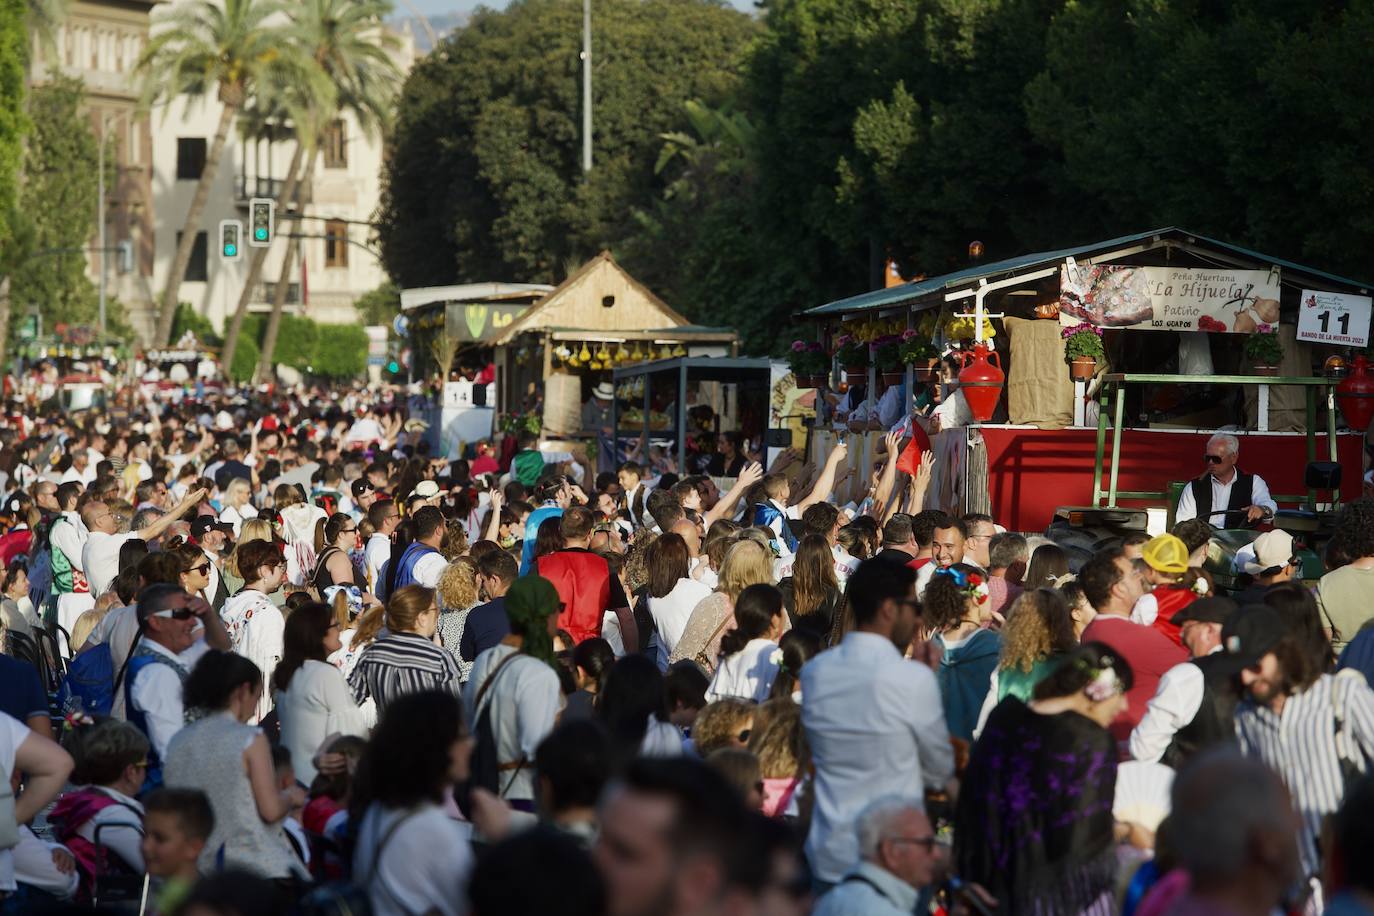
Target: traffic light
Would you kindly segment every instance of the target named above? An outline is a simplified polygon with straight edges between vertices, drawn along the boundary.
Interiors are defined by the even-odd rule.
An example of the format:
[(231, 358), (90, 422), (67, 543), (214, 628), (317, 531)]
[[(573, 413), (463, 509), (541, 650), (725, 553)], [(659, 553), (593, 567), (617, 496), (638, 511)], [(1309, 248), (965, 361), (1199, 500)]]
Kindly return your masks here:
[(247, 241), (250, 246), (257, 247), (268, 247), (271, 243), (274, 233), (274, 216), (275, 202), (269, 198), (253, 198), (250, 202), (250, 235)]
[(222, 220), (219, 225), (219, 233), (221, 254), (222, 260), (238, 260), (241, 256), (242, 223), (238, 220)]

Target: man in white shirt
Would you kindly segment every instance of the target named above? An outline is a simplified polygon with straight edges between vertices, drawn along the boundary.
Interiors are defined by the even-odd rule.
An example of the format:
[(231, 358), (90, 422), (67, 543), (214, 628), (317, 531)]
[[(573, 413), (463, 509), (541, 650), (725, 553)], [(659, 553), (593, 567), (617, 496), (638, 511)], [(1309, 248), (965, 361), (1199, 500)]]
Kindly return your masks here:
[(73, 573), (84, 579), (82, 552), (88, 533), (76, 508), (83, 488), (80, 483), (70, 482), (57, 486), (56, 498), (60, 511), (59, 517), (54, 519), (49, 532), (49, 543), (51, 548), (54, 574), (53, 591), (58, 595), (69, 593), (76, 589), (77, 578)]
[(89, 582), (91, 594), (97, 597), (108, 589), (118, 574), (118, 560), (121, 546), (132, 537), (151, 542), (159, 537), (167, 528), (204, 498), (206, 491), (202, 489), (187, 495), (172, 511), (162, 514), (141, 530), (133, 531), (128, 530), (129, 519), (115, 514), (108, 505), (99, 501), (88, 502), (82, 509), (81, 518), (89, 533), (83, 548), (83, 566)]
[(88, 451), (83, 447), (77, 447), (70, 452), (71, 464), (60, 479), (59, 483), (76, 482), (88, 487), (95, 480), (95, 467), (90, 464)]
[(854, 827), (856, 815), (871, 801), (889, 794), (920, 798), (925, 788), (945, 788), (954, 774), (954, 760), (936, 676), (928, 665), (903, 657), (916, 633), (918, 620), (914, 571), (904, 566), (873, 558), (862, 563), (849, 580), (847, 591), (855, 626), (838, 647), (817, 656), (802, 669), (802, 719), (815, 767), (815, 809), (805, 849), (819, 888), (838, 882), (860, 857)]
[(1210, 597), (1196, 600), (1173, 616), (1171, 622), (1181, 627), (1180, 637), (1193, 658), (1165, 672), (1140, 721), (1130, 735), (1129, 750), (1133, 759), (1149, 762), (1163, 762), (1176, 768), (1193, 755), (1223, 737), (1228, 740), (1234, 732), (1233, 709), (1239, 698), (1238, 685), (1235, 680), (1240, 671), (1232, 658), (1222, 652), (1226, 623), (1238, 609), (1236, 602), (1224, 597)]
[(392, 547), (392, 536), (400, 521), (399, 509), (393, 500), (379, 500), (372, 503), (368, 511), (368, 519), (375, 531), (368, 539), (364, 552), (369, 589), (376, 595), (380, 584), (382, 565), (389, 560)]
[(1206, 470), (1202, 476), (1190, 482), (1181, 492), (1176, 513), (1176, 522), (1201, 517), (1217, 528), (1248, 526), (1264, 518), (1272, 517), (1278, 508), (1266, 483), (1259, 475), (1248, 474), (1237, 469), (1239, 440), (1231, 434), (1217, 433), (1208, 440), (1205, 450)]
[(910, 916), (915, 909), (920, 891), (932, 882), (941, 852), (929, 819), (924, 811), (922, 798), (886, 797), (873, 802), (858, 815), (855, 824), (861, 858), (854, 869), (818, 901), (811, 916), (850, 916), (857, 913), (866, 916)]
[(146, 587), (138, 596), (139, 637), (130, 655), (123, 675), (129, 721), (145, 732), (152, 747), (149, 757), (147, 788), (161, 783), (161, 768), (170, 740), (185, 724), (181, 687), (198, 660), (212, 647), (228, 650), (230, 645), (228, 635), (218, 617), (204, 600), (191, 595), (176, 585), (159, 584)]

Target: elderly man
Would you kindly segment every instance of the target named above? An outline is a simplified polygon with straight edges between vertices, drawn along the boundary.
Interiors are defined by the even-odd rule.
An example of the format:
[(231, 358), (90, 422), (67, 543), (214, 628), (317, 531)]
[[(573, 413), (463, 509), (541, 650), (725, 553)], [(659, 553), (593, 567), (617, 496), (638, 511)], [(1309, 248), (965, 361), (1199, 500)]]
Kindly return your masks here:
[(1209, 439), (1205, 448), (1206, 471), (1184, 488), (1177, 505), (1176, 522), (1200, 517), (1218, 528), (1241, 526), (1241, 518), (1248, 525), (1273, 516), (1277, 508), (1266, 483), (1261, 477), (1238, 470), (1239, 440), (1233, 435), (1218, 432)]
[(932, 882), (938, 861), (937, 840), (920, 798), (891, 796), (873, 801), (858, 815), (855, 826), (859, 843), (860, 861), (835, 887), (822, 897), (813, 911), (814, 916), (909, 916), (915, 908), (920, 891)]
[(89, 533), (83, 548), (83, 563), (89, 582), (91, 594), (97, 597), (109, 588), (119, 572), (118, 563), (120, 549), (131, 537), (152, 542), (162, 535), (174, 522), (197, 504), (206, 494), (202, 488), (189, 494), (170, 512), (162, 514), (142, 528), (130, 530), (129, 507), (125, 504), (108, 505), (94, 500), (86, 503), (81, 512), (82, 521)]
[(1179, 866), (1188, 871), (1190, 889), (1166, 911), (1176, 916), (1225, 913), (1237, 916), (1261, 916), (1285, 909), (1290, 902), (1289, 892), (1300, 875), (1295, 839), (1297, 831), (1289, 795), (1280, 779), (1261, 763), (1240, 757), (1234, 751), (1217, 750), (1201, 758), (1173, 781), (1171, 844)]

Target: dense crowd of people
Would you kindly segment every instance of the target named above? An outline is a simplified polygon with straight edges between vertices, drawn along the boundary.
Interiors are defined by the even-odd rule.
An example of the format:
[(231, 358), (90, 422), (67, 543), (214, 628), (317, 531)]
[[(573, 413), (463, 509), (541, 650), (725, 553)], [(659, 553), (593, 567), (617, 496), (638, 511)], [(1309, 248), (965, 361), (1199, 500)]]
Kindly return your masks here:
[(832, 493), (849, 457), (842, 444), (816, 469), (788, 454), (766, 469), (723, 436), (722, 475), (682, 476), (630, 461), (613, 468), (541, 450), (529, 434), (467, 444), (461, 457), (437, 454), (390, 390), (298, 391), (146, 404), (68, 415), (21, 410), (0, 427), (0, 913), (71, 907), (190, 916), (287, 913), (846, 916), (913, 913), (1374, 914), (1374, 600), (1374, 500), (1344, 506), (1316, 588), (1301, 583), (1293, 538), (1278, 529), (1260, 535), (1244, 558), (1245, 588), (1225, 598), (1206, 569), (1211, 526), (1189, 517), (1167, 534), (1118, 538), (1089, 557), (1004, 528), (986, 514), (953, 515), (925, 505), (933, 455), (899, 473), (900, 433), (886, 435), (863, 502), (837, 507)]

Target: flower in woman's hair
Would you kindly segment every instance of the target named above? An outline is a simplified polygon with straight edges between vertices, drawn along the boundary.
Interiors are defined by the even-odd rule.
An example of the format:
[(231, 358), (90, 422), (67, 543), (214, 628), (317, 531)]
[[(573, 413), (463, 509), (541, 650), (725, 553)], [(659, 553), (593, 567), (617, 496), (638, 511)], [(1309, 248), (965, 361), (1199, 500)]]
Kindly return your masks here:
[(1210, 590), (1210, 586), (1205, 578), (1200, 577), (1191, 585), (1191, 589), (1197, 596), (1206, 596)]
[(1116, 673), (1112, 667), (1106, 666), (1097, 671), (1096, 676), (1084, 689), (1085, 694), (1094, 702), (1100, 702), (1108, 699), (1120, 692), (1120, 685)]
[(983, 584), (982, 577), (975, 573), (967, 575), (967, 582), (969, 586), (976, 587)]
[(794, 340), (791, 346), (792, 352), (803, 352), (807, 350), (808, 346), (806, 342), (801, 340)]
[(94, 719), (82, 711), (77, 710), (64, 714), (62, 727), (67, 732), (79, 727), (89, 726), (94, 724)]

